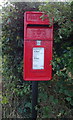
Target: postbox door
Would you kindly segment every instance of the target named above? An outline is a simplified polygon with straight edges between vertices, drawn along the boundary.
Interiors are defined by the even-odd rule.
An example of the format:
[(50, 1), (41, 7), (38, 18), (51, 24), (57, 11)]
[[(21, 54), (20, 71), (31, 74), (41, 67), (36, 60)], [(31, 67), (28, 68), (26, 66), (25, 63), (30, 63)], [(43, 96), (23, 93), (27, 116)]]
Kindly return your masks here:
[(51, 77), (52, 69), (51, 63), (52, 57), (52, 41), (50, 41), (46, 40), (45, 42), (43, 41), (42, 40), (40, 44), (39, 41), (37, 45), (37, 39), (36, 41), (32, 41), (28, 40), (29, 41), (25, 41), (24, 44), (24, 65), (25, 71), (23, 72), (25, 72), (24, 76), (24, 80), (32, 80), (30, 81), (35, 80), (41, 80), (39, 81), (45, 80), (43, 81), (48, 80), (50, 80), (52, 76)]

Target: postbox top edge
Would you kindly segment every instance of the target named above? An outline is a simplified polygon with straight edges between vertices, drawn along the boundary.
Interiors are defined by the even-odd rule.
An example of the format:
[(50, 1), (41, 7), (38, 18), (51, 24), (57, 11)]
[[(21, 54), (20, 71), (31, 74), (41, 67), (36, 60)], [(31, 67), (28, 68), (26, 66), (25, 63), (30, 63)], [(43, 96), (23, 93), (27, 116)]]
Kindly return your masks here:
[(40, 14), (44, 13), (45, 12), (33, 11), (25, 11), (24, 14), (30, 13), (28, 14), (32, 13), (36, 13), (37, 15), (37, 13)]

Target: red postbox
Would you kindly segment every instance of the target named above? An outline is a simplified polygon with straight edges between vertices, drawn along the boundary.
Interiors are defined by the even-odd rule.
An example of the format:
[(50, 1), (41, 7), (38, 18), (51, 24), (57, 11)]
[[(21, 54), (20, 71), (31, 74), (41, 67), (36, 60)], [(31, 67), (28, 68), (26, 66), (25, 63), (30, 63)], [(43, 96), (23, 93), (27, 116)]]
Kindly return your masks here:
[(53, 39), (53, 24), (50, 28), (49, 26), (50, 22), (47, 18), (43, 20), (42, 21), (41, 17), (43, 13), (42, 12), (38, 12), (28, 11), (26, 13), (25, 11), (24, 18), (24, 63), (23, 74), (24, 80), (29, 81), (44, 81), (51, 80), (52, 76), (52, 64), (51, 66), (52, 55)]

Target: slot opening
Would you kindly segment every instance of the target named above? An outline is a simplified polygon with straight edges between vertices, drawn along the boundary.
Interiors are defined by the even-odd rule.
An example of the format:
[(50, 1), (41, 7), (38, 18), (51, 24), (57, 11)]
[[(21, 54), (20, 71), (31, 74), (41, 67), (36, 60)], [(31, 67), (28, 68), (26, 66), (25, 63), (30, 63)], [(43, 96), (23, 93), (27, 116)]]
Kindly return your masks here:
[(49, 23), (48, 25), (44, 25), (40, 24), (41, 25), (37, 24), (28, 24), (27, 27), (49, 27)]

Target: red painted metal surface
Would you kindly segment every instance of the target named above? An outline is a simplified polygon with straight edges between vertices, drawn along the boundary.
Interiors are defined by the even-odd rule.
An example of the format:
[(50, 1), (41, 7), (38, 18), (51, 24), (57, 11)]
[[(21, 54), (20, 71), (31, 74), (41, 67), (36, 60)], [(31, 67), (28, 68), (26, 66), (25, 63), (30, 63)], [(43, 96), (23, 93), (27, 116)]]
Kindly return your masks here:
[(52, 78), (52, 64), (51, 66), (52, 55), (53, 39), (53, 24), (50, 28), (49, 26), (50, 22), (47, 18), (43, 20), (39, 17), (44, 13), (40, 12), (35, 12), (27, 11), (29, 12), (25, 12), (24, 17), (24, 61), (23, 76), (24, 80), (29, 81), (44, 81), (51, 80)]

